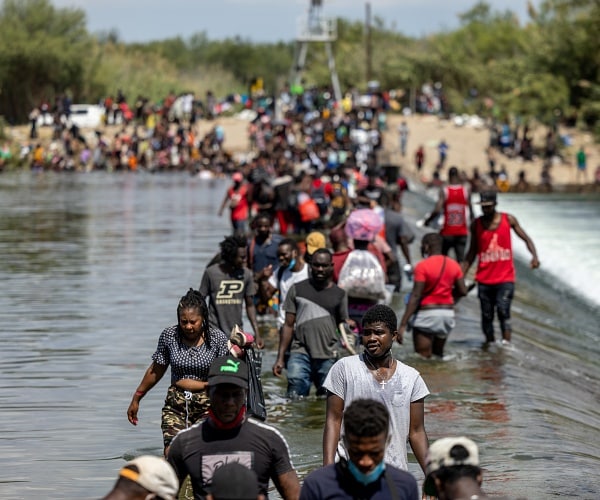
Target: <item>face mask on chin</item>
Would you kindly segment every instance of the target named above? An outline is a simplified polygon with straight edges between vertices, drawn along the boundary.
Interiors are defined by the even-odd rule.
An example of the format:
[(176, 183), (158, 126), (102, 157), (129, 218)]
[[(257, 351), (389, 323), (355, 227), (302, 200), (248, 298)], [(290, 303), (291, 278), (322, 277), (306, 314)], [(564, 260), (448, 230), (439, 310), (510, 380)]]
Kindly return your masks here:
[(352, 461), (348, 460), (348, 470), (352, 475), (356, 481), (364, 485), (367, 485), (374, 482), (378, 480), (385, 470), (385, 462), (381, 461), (372, 471), (366, 474), (360, 471), (356, 465)]
[(292, 271), (296, 263), (296, 259), (294, 257), (290, 262), (289, 266), (288, 264), (288, 268), (291, 272)]

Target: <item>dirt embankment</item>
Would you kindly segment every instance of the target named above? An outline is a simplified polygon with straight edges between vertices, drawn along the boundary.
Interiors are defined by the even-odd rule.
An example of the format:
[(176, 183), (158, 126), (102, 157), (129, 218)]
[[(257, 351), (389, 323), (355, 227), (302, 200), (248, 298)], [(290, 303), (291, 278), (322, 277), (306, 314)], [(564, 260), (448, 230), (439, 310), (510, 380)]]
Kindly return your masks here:
[[(404, 174), (414, 176), (425, 182), (430, 181), (439, 158), (437, 146), (442, 139), (449, 145), (446, 167), (454, 165), (465, 172), (470, 176), (475, 166), (482, 175), (488, 171), (488, 157), (489, 133), (485, 128), (477, 129), (467, 126), (457, 127), (452, 122), (431, 116), (403, 116), (391, 113), (388, 118), (384, 139), (385, 152), (380, 157), (384, 162), (402, 165)], [(559, 129), (559, 135), (569, 135), (573, 145), (563, 150), (563, 159), (555, 159), (550, 170), (552, 184), (555, 188), (565, 190), (590, 190), (594, 188), (594, 176), (596, 168), (600, 166), (600, 148), (594, 143), (591, 135), (571, 129)], [(196, 126), (198, 133), (201, 137), (217, 124), (222, 125), (225, 130), (225, 147), (231, 151), (238, 153), (246, 152), (248, 148), (247, 128), (249, 123), (235, 117), (221, 117), (212, 121), (200, 120)], [(541, 182), (543, 159), (535, 156), (533, 161), (524, 161), (519, 157), (513, 159), (496, 152), (496, 171), (505, 168), (511, 185), (515, 186), (520, 171), (524, 171), (527, 180), (534, 190)], [(578, 149), (582, 144), (585, 148), (587, 156), (587, 178), (578, 176), (575, 157)], [(407, 123), (409, 130), (407, 154), (404, 158), (400, 155), (400, 145), (398, 128), (403, 119)], [(9, 135), (20, 144), (28, 143), (29, 126), (13, 127), (8, 130)], [(422, 144), (425, 150), (425, 161), (422, 171), (418, 174), (414, 160), (415, 151)], [(52, 131), (50, 127), (42, 127), (39, 131), (39, 138), (31, 142), (49, 143)], [(534, 146), (539, 147), (543, 145), (546, 131), (542, 126), (534, 130)], [(112, 137), (118, 127), (106, 127), (103, 131), (107, 137)], [(83, 130), (86, 136), (93, 137), (93, 130)], [(444, 181), (446, 172), (440, 173)]]

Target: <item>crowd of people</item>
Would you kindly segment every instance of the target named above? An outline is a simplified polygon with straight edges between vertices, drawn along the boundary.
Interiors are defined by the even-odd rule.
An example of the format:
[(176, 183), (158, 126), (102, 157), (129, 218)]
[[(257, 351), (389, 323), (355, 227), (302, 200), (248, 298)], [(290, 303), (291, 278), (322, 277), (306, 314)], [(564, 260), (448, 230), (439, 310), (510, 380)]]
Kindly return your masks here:
[[(265, 112), (252, 121), (249, 132), (254, 154), (244, 161), (223, 166), (222, 173), (230, 174), (231, 182), (217, 210), (221, 216), (228, 210), (232, 233), (221, 241), (220, 250), (204, 269), (197, 290), (191, 289), (178, 302), (176, 324), (162, 331), (152, 361), (135, 390), (126, 415), (131, 423), (137, 425), (140, 402), (171, 367), (171, 381), (161, 413), (165, 462), (175, 472), (166, 480), (169, 490), (153, 491), (142, 463), (126, 465), (114, 488), (128, 487), (164, 498), (173, 498), (189, 475), (194, 498), (261, 498), (268, 495), (270, 481), (284, 499), (345, 498), (358, 498), (419, 498), (419, 487), (408, 469), (408, 444), (425, 476), (424, 492), (442, 498), (458, 498), (455, 491), (484, 499), (476, 444), (463, 437), (429, 444), (425, 424), (427, 384), (418, 371), (393, 356), (392, 347), (410, 333), (415, 351), (424, 358), (441, 357), (455, 323), (455, 302), (476, 285), (464, 280), (469, 268), (477, 260), (476, 280), (481, 307), (481, 323), (486, 345), (494, 341), (494, 314), (498, 315), (503, 343), (511, 342), (510, 308), (515, 284), (511, 231), (524, 240), (532, 255), (531, 268), (539, 267), (535, 246), (513, 215), (497, 212), (497, 191), (478, 191), (483, 215), (475, 219), (471, 205), (472, 186), (466, 186), (456, 167), (445, 167), (448, 145), (440, 142), (439, 199), (424, 225), (431, 225), (443, 214), (442, 230), (429, 232), (419, 241), (422, 259), (414, 263), (409, 249), (417, 237), (402, 215), (402, 196), (409, 184), (401, 175), (391, 175), (378, 163), (384, 108), (380, 105), (339, 113), (316, 96), (288, 102), (280, 122)], [(309, 474), (301, 484), (291, 459), (292, 454), (284, 435), (253, 413), (252, 400), (257, 374), (253, 352), (264, 347), (259, 318), (272, 318), (276, 326), (277, 351), (271, 371), (277, 377), (286, 377), (289, 403), (312, 394), (325, 399), (323, 430), (323, 467)], [(401, 316), (389, 306), (391, 294), (400, 292), (404, 275), (412, 281), (412, 291)], [(228, 477), (247, 486), (236, 489)], [(223, 149), (210, 147), (218, 155)]]
[[(251, 485), (234, 498), (257, 498), (268, 493), (270, 480), (283, 498), (356, 498), (356, 490), (364, 498), (419, 498), (419, 489), (414, 477), (407, 472), (409, 445), (426, 478), (423, 492), (451, 499), (457, 489), (484, 498), (476, 445), (463, 437), (429, 444), (425, 423), (425, 400), (430, 391), (420, 373), (392, 355), (393, 343), (403, 343), (406, 332), (412, 332), (414, 350), (424, 358), (442, 357), (445, 344), (454, 326), (454, 303), (470, 290), (463, 277), (475, 260), (485, 342), (495, 342), (493, 323), (497, 312), (504, 344), (511, 341), (510, 309), (515, 280), (510, 229), (523, 239), (532, 255), (531, 268), (539, 267), (535, 246), (513, 215), (497, 212), (497, 192), (484, 191), (478, 196), (483, 215), (473, 218), (469, 191), (456, 180), (456, 169), (450, 168), (448, 184), (440, 189), (440, 200), (424, 224), (431, 224), (440, 213), (446, 216), (439, 232), (427, 232), (420, 242), (423, 261), (403, 264), (397, 249), (406, 249), (416, 239), (401, 214), (402, 184), (387, 184), (371, 171), (349, 200), (348, 206), (335, 225), (328, 224), (329, 205), (308, 233), (298, 232), (294, 217), (286, 216), (287, 230), (283, 234), (266, 199), (246, 201), (251, 224), (233, 223), (218, 252), (203, 272), (198, 291), (190, 289), (177, 306), (177, 324), (162, 331), (150, 366), (135, 391), (127, 412), (130, 423), (137, 425), (140, 401), (171, 367), (171, 380), (161, 416), (166, 459), (180, 484), (189, 475), (195, 498), (219, 498), (219, 483), (227, 490), (227, 481), (218, 481), (224, 464), (241, 466), (253, 472), (246, 479)], [(256, 316), (273, 314), (277, 329), (278, 346), (272, 374), (288, 379), (286, 393), (290, 401), (308, 396), (311, 392), (326, 399), (323, 438), (323, 467), (309, 474), (302, 483), (293, 466), (287, 441), (276, 428), (253, 417), (249, 399), (253, 368), (246, 349), (264, 347)], [(399, 291), (404, 267), (409, 265), (413, 288), (401, 318), (387, 303), (393, 290)], [(232, 176), (233, 185), (224, 197), (228, 201), (252, 175), (252, 171), (236, 171)], [(115, 486), (140, 479), (135, 473), (124, 472)], [(252, 168), (270, 168), (267, 155)], [(326, 185), (332, 180), (310, 174), (311, 186), (316, 178)], [(244, 312), (254, 334), (244, 331)], [(231, 478), (241, 473), (231, 469)]]

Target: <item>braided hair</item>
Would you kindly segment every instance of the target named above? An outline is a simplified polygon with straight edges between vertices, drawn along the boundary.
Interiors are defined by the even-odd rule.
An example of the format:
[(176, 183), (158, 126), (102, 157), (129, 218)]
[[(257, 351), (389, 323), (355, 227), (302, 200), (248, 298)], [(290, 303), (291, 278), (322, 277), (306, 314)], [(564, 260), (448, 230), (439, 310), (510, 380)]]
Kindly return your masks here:
[(186, 294), (187, 295), (182, 296), (177, 307), (178, 329), (179, 327), (179, 320), (181, 312), (187, 309), (196, 309), (203, 319), (201, 327), (201, 335), (208, 347), (210, 347), (209, 322), (208, 321), (209, 314), (207, 305), (204, 296), (197, 290), (190, 288)]

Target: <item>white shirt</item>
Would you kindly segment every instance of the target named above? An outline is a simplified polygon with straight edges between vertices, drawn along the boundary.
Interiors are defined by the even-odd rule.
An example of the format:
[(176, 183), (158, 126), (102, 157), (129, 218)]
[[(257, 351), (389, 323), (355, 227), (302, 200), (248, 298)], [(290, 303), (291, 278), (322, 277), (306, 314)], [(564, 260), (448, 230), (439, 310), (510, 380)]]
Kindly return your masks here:
[[(369, 398), (377, 400), (384, 404), (390, 413), (390, 441), (386, 449), (385, 462), (404, 470), (408, 470), (407, 459), (407, 441), (410, 425), (410, 404), (427, 396), (429, 391), (424, 381), (417, 370), (396, 360), (396, 368), (393, 375), (383, 386), (373, 377), (361, 354), (342, 358), (335, 363), (330, 370), (323, 385), (328, 391), (343, 399), (345, 409), (354, 399)], [(338, 450), (339, 454), (345, 456), (345, 451), (340, 443)]]
[(308, 279), (308, 266), (305, 262), (302, 269), (296, 272), (292, 272), (288, 267), (284, 270), (280, 281), (278, 282), (279, 267), (270, 277), (268, 283), (274, 288), (279, 290), (279, 308), (277, 320), (278, 327), (282, 327), (285, 321), (285, 312), (283, 308), (287, 294), (292, 285), (305, 280)]

